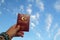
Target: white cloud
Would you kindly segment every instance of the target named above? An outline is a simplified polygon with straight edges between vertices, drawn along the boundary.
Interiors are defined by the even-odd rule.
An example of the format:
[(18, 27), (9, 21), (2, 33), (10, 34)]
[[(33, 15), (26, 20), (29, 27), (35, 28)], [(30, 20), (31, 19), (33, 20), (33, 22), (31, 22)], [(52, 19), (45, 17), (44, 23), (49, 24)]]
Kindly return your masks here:
[(31, 8), (32, 6), (32, 4), (29, 4), (28, 7)]
[(27, 13), (30, 14), (31, 14), (32, 10), (31, 8), (27, 8)]
[(30, 24), (35, 27), (35, 24), (33, 23)]
[(22, 6), (21, 4), (20, 9), (23, 10), (24, 8), (23, 4)]
[(26, 11), (27, 11), (28, 14), (31, 14), (32, 12), (32, 8), (31, 10), (32, 4), (29, 4)]
[(39, 24), (39, 20), (37, 19), (40, 19), (40, 14), (38, 13), (34, 14), (36, 15), (31, 15), (30, 17), (32, 29), (34, 29), (36, 26), (37, 25)]
[(36, 16), (36, 25), (40, 24), (39, 23), (40, 15), (37, 11)]
[(39, 4), (41, 10), (44, 10), (44, 5), (41, 1)]
[(17, 16), (19, 11), (21, 11), (17, 8), (16, 8), (14, 9), (13, 10), (13, 14)]
[(52, 15), (50, 14), (47, 15), (46, 24), (46, 31), (49, 31), (50, 29), (50, 28), (52, 21)]
[(40, 33), (38, 32), (36, 32), (36, 35), (38, 39), (37, 39), (38, 40), (39, 39), (42, 40), (43, 40), (43, 39)]
[[(54, 37), (54, 40), (57, 40), (57, 38), (60, 34), (60, 29), (58, 29), (58, 31)], [(60, 38), (60, 37), (59, 36), (59, 38)]]
[(31, 15), (31, 22), (35, 23), (35, 25), (38, 25), (39, 23), (38, 18), (37, 20), (36, 15)]
[(31, 26), (31, 29), (34, 29), (36, 26), (36, 22), (35, 24), (36, 20), (36, 16), (35, 15), (31, 15), (30, 20), (31, 18), (31, 24), (30, 22)]
[(22, 5), (20, 5), (20, 8), (19, 10), (22, 14), (24, 11), (24, 6)]
[(44, 11), (44, 3), (40, 0), (36, 0), (37, 7), (40, 9), (42, 10), (40, 11)]
[[(18, 13), (21, 13), (19, 14), (24, 13), (24, 5), (20, 5), (18, 9), (17, 7), (13, 9), (13, 15), (14, 13), (17, 17)], [(6, 10), (9, 11), (9, 9)]]
[(35, 20), (38, 20), (40, 18), (40, 14), (38, 12), (34, 15), (31, 15), (31, 18)]
[(1, 0), (2, 3), (4, 3), (4, 0)]
[(36, 34), (38, 38), (39, 37), (40, 38), (41, 37), (40, 33), (37, 32)]
[(31, 15), (31, 19), (36, 20), (36, 16), (35, 15)]
[(0, 0), (0, 5), (1, 7), (2, 3), (6, 2), (4, 1), (6, 0)]
[(59, 12), (60, 12), (60, 1), (56, 1), (56, 3), (54, 5), (55, 10)]
[(37, 11), (36, 16), (36, 18), (39, 19), (40, 17), (40, 15)]
[(54, 24), (52, 31), (53, 32), (58, 26), (57, 22), (56, 24)]
[(35, 24), (31, 22), (31, 29), (34, 29), (36, 25)]

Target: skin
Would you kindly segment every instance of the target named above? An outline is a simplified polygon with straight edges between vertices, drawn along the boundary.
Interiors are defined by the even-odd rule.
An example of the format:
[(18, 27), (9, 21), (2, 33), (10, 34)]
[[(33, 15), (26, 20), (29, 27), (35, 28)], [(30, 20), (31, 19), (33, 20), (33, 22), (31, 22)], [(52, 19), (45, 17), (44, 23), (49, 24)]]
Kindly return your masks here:
[(20, 27), (20, 25), (16, 25), (18, 26), (14, 25), (9, 29), (8, 30), (6, 33), (9, 35), (10, 40), (11, 39), (14, 37), (23, 37), (24, 33), (23, 31), (19, 31)]

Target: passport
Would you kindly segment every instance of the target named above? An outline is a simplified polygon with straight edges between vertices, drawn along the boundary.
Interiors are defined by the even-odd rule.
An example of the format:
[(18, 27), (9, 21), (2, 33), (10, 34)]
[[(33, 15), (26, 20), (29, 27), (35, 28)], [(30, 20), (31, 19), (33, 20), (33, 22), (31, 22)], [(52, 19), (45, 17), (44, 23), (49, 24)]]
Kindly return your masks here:
[(20, 30), (18, 31), (24, 31), (29, 32), (29, 27), (30, 19), (30, 15), (26, 14), (18, 14), (17, 21), (17, 25), (20, 25)]

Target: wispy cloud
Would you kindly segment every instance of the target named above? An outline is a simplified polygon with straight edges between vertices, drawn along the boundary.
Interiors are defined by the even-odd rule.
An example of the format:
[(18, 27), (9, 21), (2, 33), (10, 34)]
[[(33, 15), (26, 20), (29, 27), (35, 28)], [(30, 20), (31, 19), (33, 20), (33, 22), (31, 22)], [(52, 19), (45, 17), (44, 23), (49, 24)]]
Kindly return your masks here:
[(30, 20), (31, 18), (31, 24), (30, 22), (31, 26), (31, 29), (34, 29), (36, 26), (36, 22), (35, 24), (36, 20), (36, 15), (31, 15)]
[(1, 0), (1, 1), (3, 4), (5, 0)]
[(24, 6), (22, 5), (20, 5), (20, 10), (23, 10), (24, 8)]
[(60, 12), (60, 0), (59, 0), (55, 2), (54, 7), (56, 11)]
[(37, 39), (39, 40), (43, 40), (42, 36), (41, 35), (39, 32), (36, 32)]
[(0, 0), (1, 2), (0, 3), (0, 7), (2, 4), (3, 2), (4, 4), (5, 0)]
[(35, 15), (31, 15), (31, 19), (35, 20), (36, 18), (36, 16)]
[(34, 29), (36, 25), (34, 24), (36, 23), (31, 22), (31, 29)]
[(50, 14), (47, 15), (46, 24), (46, 31), (49, 31), (51, 26), (52, 20), (52, 15)]
[(32, 8), (31, 10), (32, 4), (29, 4), (26, 11), (27, 11), (28, 14), (31, 14), (32, 12)]
[(30, 20), (31, 18), (31, 28), (35, 29), (33, 28), (35, 28), (38, 23), (39, 25), (39, 20), (37, 19), (40, 19), (40, 14), (38, 13), (34, 14), (36, 15), (31, 15)]
[(36, 33), (37, 37), (39, 37), (40, 39), (41, 36), (39, 32)]
[(32, 6), (32, 4), (30, 4), (27, 6), (31, 8)]
[[(24, 5), (20, 5), (19, 8), (17, 7), (13, 9), (12, 8), (13, 11), (13, 15), (14, 13), (17, 17), (18, 13), (24, 13)], [(8, 9), (7, 11), (9, 11)]]
[[(57, 39), (60, 34), (60, 29), (58, 29), (58, 31), (54, 37), (54, 40), (60, 40), (60, 39)], [(60, 37), (59, 36), (59, 38), (60, 38)]]
[(38, 20), (40, 17), (40, 13), (37, 12), (35, 15), (31, 15), (31, 18), (34, 20)]
[(40, 15), (37, 11), (36, 16), (36, 18), (39, 19), (40, 17)]
[(20, 6), (19, 12), (20, 10), (23, 14), (24, 10), (24, 6), (22, 5), (21, 5)]
[(31, 8), (28, 8), (27, 11), (30, 15), (32, 11)]
[(37, 7), (40, 9), (42, 10), (40, 11), (44, 11), (44, 3), (40, 0), (36, 0)]
[(58, 28), (58, 23), (54, 24), (52, 31), (53, 33), (55, 29)]

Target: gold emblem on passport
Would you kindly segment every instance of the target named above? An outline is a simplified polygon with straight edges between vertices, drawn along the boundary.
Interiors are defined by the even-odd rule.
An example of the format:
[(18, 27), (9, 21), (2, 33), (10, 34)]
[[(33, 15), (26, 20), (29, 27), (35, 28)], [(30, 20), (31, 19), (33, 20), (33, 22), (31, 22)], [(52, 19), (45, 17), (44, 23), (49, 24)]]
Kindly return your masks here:
[(29, 25), (30, 19), (30, 15), (26, 14), (18, 14), (17, 22), (18, 23), (16, 24), (21, 26), (20, 31), (29, 31)]
[(26, 21), (27, 19), (27, 18), (23, 16), (21, 19), (22, 21)]

